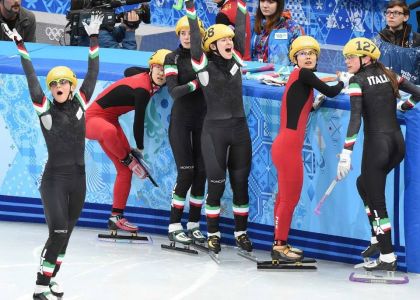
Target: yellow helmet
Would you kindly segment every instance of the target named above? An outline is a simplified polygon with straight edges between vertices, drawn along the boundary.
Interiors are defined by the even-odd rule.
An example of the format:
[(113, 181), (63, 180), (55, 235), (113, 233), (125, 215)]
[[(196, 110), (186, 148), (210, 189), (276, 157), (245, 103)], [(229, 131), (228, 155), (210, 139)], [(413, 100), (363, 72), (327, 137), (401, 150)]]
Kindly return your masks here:
[(368, 56), (375, 60), (379, 59), (381, 53), (378, 47), (369, 39), (362, 37), (357, 37), (359, 38), (354, 38), (347, 42), (343, 49), (343, 55), (346, 56), (351, 55), (364, 56)]
[(48, 73), (46, 79), (46, 83), (49, 90), (50, 88), (50, 83), (55, 80), (64, 79), (68, 80), (71, 84), (72, 86), (76, 87), (77, 85), (77, 78), (74, 72), (69, 68), (65, 66), (59, 66), (52, 68)]
[(203, 47), (204, 51), (209, 52), (210, 50), (210, 44), (220, 39), (228, 37), (233, 38), (235, 34), (234, 33), (234, 32), (230, 27), (223, 24), (215, 24), (211, 26), (205, 31), (205, 34), (203, 40)]
[(148, 62), (150, 68), (153, 64), (161, 65), (164, 65), (164, 61), (167, 54), (173, 52), (167, 49), (160, 49), (153, 53)]
[[(178, 37), (179, 35), (181, 30), (185, 30), (185, 29), (189, 30), (189, 26), (188, 17), (186, 16), (181, 17), (176, 24), (175, 31), (177, 35)], [(203, 22), (200, 20), (202, 19), (196, 18), (198, 19), (198, 23), (201, 36), (204, 36), (205, 32), (205, 28)]]
[(310, 36), (306, 35), (302, 36), (300, 36), (295, 39), (291, 45), (289, 51), (289, 58), (292, 63), (296, 64), (297, 62), (295, 56), (298, 51), (305, 49), (312, 49), (316, 51), (318, 57), (320, 53), (320, 46), (316, 39)]

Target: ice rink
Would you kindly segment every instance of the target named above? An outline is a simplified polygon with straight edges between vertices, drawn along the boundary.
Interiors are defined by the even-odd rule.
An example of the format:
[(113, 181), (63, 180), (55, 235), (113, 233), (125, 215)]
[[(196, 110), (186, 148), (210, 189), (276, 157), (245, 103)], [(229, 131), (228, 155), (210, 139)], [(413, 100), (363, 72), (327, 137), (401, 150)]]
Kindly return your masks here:
[[(394, 299), (405, 300), (418, 299), (420, 288), (420, 275), (409, 273), (410, 283), (403, 285), (368, 284), (350, 282), (348, 278), (353, 269), (352, 265), (318, 260), (318, 272), (277, 272), (257, 271), (255, 263), (238, 256), (234, 247), (223, 247), (220, 256), (221, 264), (217, 265), (207, 254), (192, 255), (161, 250), (160, 245), (167, 241), (165, 236), (152, 235), (153, 245), (147, 245), (104, 242), (97, 240), (97, 234), (104, 231), (77, 227), (74, 232), (65, 258), (57, 280), (63, 288), (65, 300), (88, 299), (140, 299), (144, 300), (161, 299), (179, 300), (184, 299), (238, 300), (255, 299), (361, 299)], [(0, 222), (0, 233), (2, 240), (0, 251), (0, 299), (15, 300), (31, 299), (35, 282), (40, 253), (47, 236), (47, 227), (43, 224)], [(256, 251), (256, 255), (261, 259), (269, 259), (269, 253), (265, 251)]]

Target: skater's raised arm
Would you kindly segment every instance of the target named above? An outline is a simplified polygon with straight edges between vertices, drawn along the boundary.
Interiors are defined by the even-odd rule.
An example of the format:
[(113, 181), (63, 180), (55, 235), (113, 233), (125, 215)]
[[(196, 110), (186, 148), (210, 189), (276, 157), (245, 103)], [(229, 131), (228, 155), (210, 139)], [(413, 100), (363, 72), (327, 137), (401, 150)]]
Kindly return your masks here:
[[(190, 28), (190, 32), (191, 48), (190, 48), (193, 67), (196, 72), (200, 71), (206, 64), (207, 58), (205, 54), (202, 49), (202, 39), (201, 37), (199, 23), (193, 0), (185, 1), (186, 11)], [(205, 34), (204, 40), (208, 37), (208, 33)]]
[[(239, 61), (242, 65), (242, 57), (243, 57), (245, 53), (245, 49), (246, 27), (246, 14), (247, 10), (246, 7), (246, 3), (240, 0), (238, 0), (237, 5), (237, 11), (235, 23), (235, 31), (234, 46), (235, 52), (239, 53), (240, 57), (240, 61)], [(234, 59), (237, 59), (236, 55)]]
[(78, 93), (76, 92), (75, 96), (77, 97), (80, 95), (84, 105), (85, 105), (89, 102), (94, 90), (96, 83), (99, 70), (99, 48), (98, 39), (99, 29), (102, 22), (104, 15), (92, 14), (90, 24), (83, 23), (84, 27), (90, 38), (90, 43), (88, 63), (88, 70), (82, 85)]
[[(16, 43), (21, 59), (21, 63), (26, 76), (32, 101), (34, 104), (37, 112), (40, 114), (48, 109), (49, 103), (46, 98), (44, 93), (40, 85), (34, 69), (28, 52), (26, 48), (23, 40), (19, 33), (15, 29), (11, 30), (6, 23), (1, 23), (2, 29), (9, 38)], [(39, 110), (40, 106), (42, 107), (46, 106), (44, 111)]]

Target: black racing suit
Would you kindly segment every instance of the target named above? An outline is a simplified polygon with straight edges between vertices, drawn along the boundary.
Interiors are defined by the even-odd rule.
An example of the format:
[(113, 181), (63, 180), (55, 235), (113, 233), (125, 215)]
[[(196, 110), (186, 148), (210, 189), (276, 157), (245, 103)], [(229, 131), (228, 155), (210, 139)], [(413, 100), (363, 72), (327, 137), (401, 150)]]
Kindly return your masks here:
[(206, 201), (206, 211), (208, 230), (208, 234), (219, 234), (220, 200), (225, 189), (226, 169), (229, 171), (230, 181), (233, 192), (233, 209), (236, 232), (246, 231), (249, 207), (248, 184), (248, 177), (250, 172), (252, 148), (250, 136), (243, 106), (241, 69), (245, 40), (245, 16), (246, 10), (241, 10), (238, 4), (238, 11), (236, 17), (236, 22), (233, 57), (227, 60), (213, 52), (205, 54), (201, 47), (201, 39), (193, 1), (187, 1), (186, 4), (191, 34), (191, 52), (193, 68), (198, 75), (200, 85), (203, 91), (207, 106), (207, 111), (203, 126), (202, 139), (202, 151), (205, 164), (208, 186), (208, 193)]
[(84, 113), (88, 102), (93, 94), (99, 69), (99, 52), (97, 37), (91, 37), (88, 70), (84, 81), (79, 91), (69, 96), (70, 98), (63, 103), (48, 100), (42, 90), (23, 42), (17, 44), (21, 58), (21, 62), (26, 75), (32, 101), (35, 109), (38, 114), (42, 131), (46, 142), (48, 153), (48, 158), (42, 178), (40, 190), (46, 220), (49, 230), (49, 237), (41, 254), (40, 267), (37, 277), (37, 285), (48, 285), (51, 277), (55, 276), (64, 257), (71, 233), (80, 215), (85, 199), (86, 188), (84, 152), (85, 148), (85, 120)]
[(206, 106), (202, 90), (199, 88), (195, 73), (192, 67), (190, 50), (181, 47), (166, 56), (165, 61), (165, 73), (168, 90), (174, 101), (172, 109), (169, 130), (169, 140), (175, 160), (178, 174), (172, 197), (170, 223), (180, 223), (187, 193), (191, 187), (189, 204), (190, 202), (189, 222), (199, 222), (204, 195), (205, 183), (206, 178), (203, 159), (201, 153), (201, 135), (204, 117), (206, 112)]
[[(405, 146), (402, 133), (396, 117), (396, 101), (391, 84), (388, 78), (377, 64), (373, 63), (365, 67), (351, 78), (349, 87), (351, 106), (351, 115), (344, 149), (352, 150), (361, 125), (361, 120), (363, 116), (364, 128), (364, 141), (362, 158), (361, 173), (357, 180), (357, 187), (360, 195), (363, 200), (372, 228), (372, 236), (376, 236), (379, 243), (381, 254), (393, 253), (391, 237), (391, 226), (386, 208), (385, 195), (385, 187), (387, 174), (404, 159), (405, 151)], [(401, 77), (397, 77), (399, 81), (399, 89), (412, 94), (416, 102), (420, 100), (420, 89), (413, 84)]]

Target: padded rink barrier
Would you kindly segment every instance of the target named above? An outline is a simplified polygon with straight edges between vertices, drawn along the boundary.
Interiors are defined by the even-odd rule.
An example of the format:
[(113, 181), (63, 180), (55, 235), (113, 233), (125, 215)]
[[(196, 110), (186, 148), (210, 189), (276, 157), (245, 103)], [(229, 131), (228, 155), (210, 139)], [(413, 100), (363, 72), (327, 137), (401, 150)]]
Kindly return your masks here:
[(406, 254), (407, 271), (411, 272), (420, 273), (420, 149), (420, 105), (417, 105), (415, 108), (405, 114), (406, 125), (407, 129), (406, 134), (406, 147), (405, 170), (405, 189), (404, 193), (405, 201), (404, 214)]
[[(289, 243), (305, 250), (309, 257), (355, 264), (361, 261), (360, 252), (368, 245), (369, 227), (364, 209), (356, 190), (355, 181), (359, 173), (362, 143), (357, 144), (354, 154), (354, 170), (345, 181), (338, 185), (323, 208), (321, 217), (314, 216), (313, 210), (336, 172), (336, 154), (341, 150), (349, 117), (349, 96), (342, 94), (333, 99), (328, 99), (323, 106), (310, 120), (303, 153), (305, 180), (300, 202), (295, 212)], [(3, 144), (0, 160), (0, 221), (45, 222), (36, 184), (45, 162), (45, 143), (38, 126), (39, 122), (28, 97), (30, 97), (15, 46), (10, 42), (0, 42), (0, 136)], [(250, 179), (250, 207), (249, 232), (256, 249), (269, 250), (272, 244), (273, 224), (273, 206), (277, 182), (270, 154), (271, 144), (278, 131), (281, 99), (284, 88), (262, 85), (252, 80), (243, 80), (244, 104), (253, 145), (253, 164)], [(150, 163), (160, 187), (154, 189), (148, 181), (133, 180), (126, 213), (131, 221), (139, 225), (143, 232), (166, 234), (170, 207), (170, 199), (176, 174), (174, 163), (167, 136), (172, 101), (166, 89), (154, 96), (147, 109), (145, 139), (145, 157)], [(107, 219), (109, 215), (115, 169), (96, 141), (86, 141), (87, 195), (79, 226), (106, 228)], [(81, 80), (85, 76), (87, 49), (82, 47), (61, 47), (42, 44), (27, 44), (42, 87), (46, 90), (44, 78), (51, 67), (64, 63), (73, 69)], [(109, 49), (100, 49), (101, 69), (94, 96), (114, 81), (122, 77), (124, 69), (133, 64), (145, 66), (151, 53), (147, 52)], [(231, 207), (232, 192), (228, 187), (222, 199), (221, 229), (224, 243), (233, 244), (233, 223)], [(399, 225), (400, 230), (395, 230), (395, 248), (400, 268), (407, 270), (405, 243), (418, 233), (415, 228), (410, 234), (404, 234), (403, 219), (390, 217)], [(391, 215), (394, 189), (403, 198), (404, 185), (392, 185), (394, 174), (389, 175), (386, 195)], [(120, 121), (132, 143), (132, 114), (126, 114)], [(419, 133), (420, 124), (414, 122), (407, 128), (409, 139)], [(419, 213), (411, 213), (406, 218), (406, 224), (419, 223)], [(411, 255), (418, 253), (419, 242), (411, 240)], [(409, 270), (416, 272), (417, 260), (410, 259)], [(407, 153), (406, 162), (410, 163), (414, 151)], [(416, 203), (418, 198), (408, 199), (411, 194), (406, 196), (408, 203)], [(419, 118), (410, 112), (404, 116)], [(249, 67), (255, 67), (261, 64), (249, 63)], [(201, 222), (205, 230), (205, 216)], [(420, 165), (417, 160), (412, 167)]]

